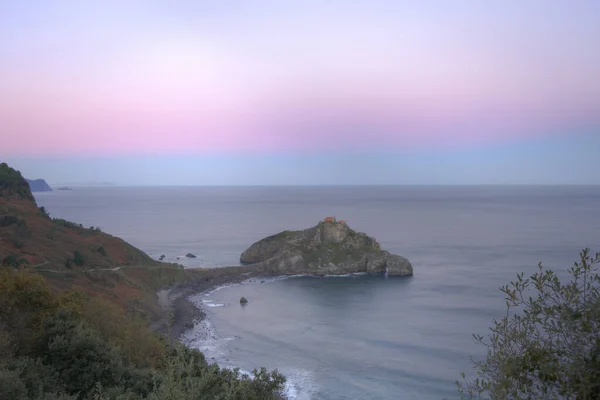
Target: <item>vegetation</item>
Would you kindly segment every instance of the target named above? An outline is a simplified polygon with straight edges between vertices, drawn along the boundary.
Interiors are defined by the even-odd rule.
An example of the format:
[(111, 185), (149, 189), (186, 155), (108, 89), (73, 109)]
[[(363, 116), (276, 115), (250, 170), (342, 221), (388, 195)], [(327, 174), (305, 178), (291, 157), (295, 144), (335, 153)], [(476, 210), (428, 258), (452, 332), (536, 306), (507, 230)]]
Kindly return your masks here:
[(456, 382), (463, 399), (556, 399), (595, 400), (600, 399), (600, 276), (596, 267), (600, 262), (600, 254), (591, 257), (588, 248), (580, 253), (580, 260), (569, 270), (570, 282), (562, 284), (554, 272), (545, 269), (539, 264), (539, 271), (526, 280), (521, 273), (514, 282), (500, 289), (506, 296), (507, 314), (499, 321), (495, 321), (488, 338), (474, 334), (477, 341), (488, 347), (487, 356), (482, 361), (473, 361), (477, 375), (476, 379), (467, 379), (463, 372), (463, 382)]
[[(156, 301), (156, 290), (183, 282), (212, 278), (201, 270), (188, 271), (177, 265), (157, 262), (141, 251), (118, 238), (102, 233), (98, 227), (85, 228), (80, 224), (56, 218), (51, 219), (46, 209), (37, 205), (28, 185), (19, 172), (0, 163), (0, 324), (0, 399), (33, 400), (182, 400), (190, 399), (251, 400), (272, 399), (284, 381), (277, 372), (257, 371), (251, 376), (240, 376), (239, 371), (222, 369), (207, 362), (200, 352), (182, 347), (148, 329), (149, 318), (153, 320), (155, 329), (168, 330), (165, 312)], [(228, 273), (219, 270), (216, 275)]]
[(29, 264), (26, 260), (17, 256), (13, 254), (10, 254), (4, 258), (2, 262), (2, 266), (15, 267), (15, 268), (20, 266)]
[(34, 200), (28, 183), (22, 176), (20, 172), (10, 167), (5, 163), (0, 163), (0, 197), (7, 197), (16, 196), (22, 199)]
[(98, 253), (99, 253), (104, 257), (108, 256), (107, 255), (107, 253), (104, 247), (102, 246), (101, 246), (97, 249)]
[(73, 254), (73, 262), (76, 266), (81, 267), (85, 264), (85, 259), (83, 255), (79, 250), (75, 250)]
[(1, 217), (0, 218), (0, 227), (6, 227), (16, 224), (20, 221), (19, 218), (16, 217), (11, 215), (5, 215)]
[(53, 218), (52, 220), (55, 224), (68, 228), (78, 228), (83, 229), (83, 226), (84, 225), (73, 222), (58, 218)]
[(285, 380), (278, 372), (254, 371), (253, 376), (241, 376), (237, 370), (220, 369), (216, 364), (209, 364), (201, 352), (178, 345), (170, 345), (167, 340), (154, 334), (147, 329), (144, 321), (134, 315), (128, 314), (112, 303), (76, 291), (53, 292), (41, 276), (27, 269), (1, 267), (0, 272), (0, 398), (35, 400), (47, 399), (62, 400), (135, 400), (192, 399), (255, 400), (272, 399)]
[(40, 214), (43, 216), (47, 218), (50, 218), (50, 214), (49, 213), (44, 206), (41, 206), (40, 208), (39, 206)]

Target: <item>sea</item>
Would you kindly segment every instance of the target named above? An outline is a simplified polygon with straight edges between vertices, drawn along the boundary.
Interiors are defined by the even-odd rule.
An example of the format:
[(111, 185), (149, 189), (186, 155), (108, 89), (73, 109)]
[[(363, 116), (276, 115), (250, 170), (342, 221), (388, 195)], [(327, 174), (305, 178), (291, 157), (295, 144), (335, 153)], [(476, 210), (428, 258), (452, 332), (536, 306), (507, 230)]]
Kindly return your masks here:
[[(182, 337), (188, 345), (201, 349), (211, 361), (247, 372), (262, 367), (276, 369), (287, 377), (285, 392), (289, 399), (315, 400), (424, 399), (459, 398), (455, 384), (463, 371), (469, 376), (474, 374), (471, 358), (484, 358), (486, 348), (474, 341), (472, 333), (486, 335), (494, 319), (502, 318), (506, 305), (499, 287), (515, 280), (517, 273), (534, 274), (540, 261), (564, 278), (583, 247), (600, 252), (600, 186), (324, 186), (316, 187), (94, 187), (35, 194), (39, 205), (45, 206), (52, 216), (76, 221), (125, 239), (157, 259), (162, 255), (189, 268), (239, 265), (239, 256), (251, 243), (277, 232), (311, 227), (328, 215), (343, 219), (354, 229), (375, 237), (385, 249), (409, 258), (415, 270), (412, 278), (361, 275), (259, 279), (194, 295), (192, 301), (207, 312), (207, 317)], [(239, 305), (241, 295), (249, 299), (246, 306)], [(198, 258), (185, 258), (186, 253), (194, 253)]]

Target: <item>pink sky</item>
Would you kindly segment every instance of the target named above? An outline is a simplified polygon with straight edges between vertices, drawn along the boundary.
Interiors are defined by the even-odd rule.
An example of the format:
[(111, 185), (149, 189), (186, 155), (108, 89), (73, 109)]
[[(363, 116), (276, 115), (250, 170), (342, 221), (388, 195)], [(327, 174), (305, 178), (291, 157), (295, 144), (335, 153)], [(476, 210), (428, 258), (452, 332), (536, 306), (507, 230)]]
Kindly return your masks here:
[(552, 2), (510, 2), (489, 2), (487, 7), (457, 1), (452, 8), (443, 2), (375, 2), (349, 6), (334, 1), (325, 7), (322, 2), (309, 1), (286, 6), (268, 1), (253, 7), (240, 3), (197, 9), (199, 2), (182, 3), (172, 8), (160, 3), (104, 2), (102, 6), (65, 1), (52, 6), (41, 3), (36, 7), (13, 4), (0, 17), (0, 129), (3, 145), (0, 153), (23, 154), (115, 153), (234, 150), (239, 151), (312, 149), (411, 148), (427, 145), (458, 146), (513, 140), (539, 135), (569, 134), (600, 127), (600, 7), (594, 2)]

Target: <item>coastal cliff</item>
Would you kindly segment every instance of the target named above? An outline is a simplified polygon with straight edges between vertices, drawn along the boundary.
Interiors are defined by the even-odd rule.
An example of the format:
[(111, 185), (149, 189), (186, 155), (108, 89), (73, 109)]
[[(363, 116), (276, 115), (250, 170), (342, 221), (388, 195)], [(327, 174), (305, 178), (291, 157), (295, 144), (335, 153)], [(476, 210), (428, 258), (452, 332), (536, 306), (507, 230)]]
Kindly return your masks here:
[(363, 233), (354, 231), (343, 221), (336, 221), (335, 218), (328, 217), (313, 227), (307, 229), (295, 231), (285, 231), (265, 238), (253, 244), (241, 254), (240, 260), (241, 264), (251, 264), (272, 274), (290, 275), (294, 274), (331, 275), (362, 272), (371, 273), (385, 273), (389, 275), (408, 276), (413, 274), (412, 264), (405, 258), (381, 249), (380, 244), (373, 238)]
[[(244, 267), (186, 270), (177, 265), (158, 262), (123, 240), (101, 232), (96, 228), (85, 228), (80, 224), (51, 217), (46, 209), (37, 205), (29, 184), (19, 172), (0, 162), (0, 355), (0, 399), (78, 399), (107, 398), (163, 399), (167, 394), (179, 399), (198, 398), (231, 400), (248, 399), (279, 400), (285, 378), (276, 371), (256, 370), (249, 376), (210, 363), (199, 350), (185, 348), (175, 341), (200, 313), (184, 298), (192, 291), (248, 278)], [(159, 336), (148, 328), (165, 334)]]
[(32, 192), (44, 192), (53, 191), (53, 190), (47, 183), (44, 179), (26, 179), (26, 180), (29, 185)]

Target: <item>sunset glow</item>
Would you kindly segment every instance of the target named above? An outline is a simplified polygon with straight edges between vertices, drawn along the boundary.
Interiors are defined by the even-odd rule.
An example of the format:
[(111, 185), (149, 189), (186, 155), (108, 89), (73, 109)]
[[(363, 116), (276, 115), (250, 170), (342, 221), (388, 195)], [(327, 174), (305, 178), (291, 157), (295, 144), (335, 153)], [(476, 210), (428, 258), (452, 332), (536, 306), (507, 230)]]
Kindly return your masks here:
[(4, 140), (0, 153), (23, 154), (111, 154), (184, 151), (261, 151), (304, 149), (406, 148), (487, 143), (548, 135), (571, 135), (600, 126), (600, 3), (590, 1), (418, 2), (357, 2), (350, 7), (343, 2), (263, 2), (251, 6), (245, 2), (99, 2), (93, 7), (87, 2), (24, 2), (1, 5), (0, 22), (0, 131)]

